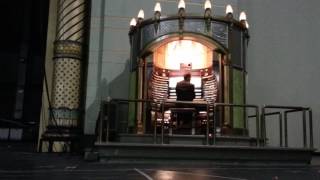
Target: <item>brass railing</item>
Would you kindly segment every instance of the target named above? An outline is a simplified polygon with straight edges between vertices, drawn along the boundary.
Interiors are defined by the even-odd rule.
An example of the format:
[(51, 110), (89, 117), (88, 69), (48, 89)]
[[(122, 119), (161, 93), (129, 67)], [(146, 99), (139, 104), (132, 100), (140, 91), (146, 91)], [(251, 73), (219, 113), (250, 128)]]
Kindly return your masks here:
[[(302, 112), (302, 122), (303, 128), (302, 126), (303, 132), (303, 147), (306, 148), (308, 147), (307, 144), (307, 123), (306, 121), (307, 117), (306, 113), (308, 112), (309, 116), (308, 115), (309, 120), (309, 148), (313, 148), (313, 126), (312, 113), (312, 109), (308, 107), (290, 106), (284, 106), (268, 105), (264, 105), (261, 109), (261, 127), (263, 143), (265, 146), (267, 140), (266, 133), (266, 119), (265, 117), (270, 114), (270, 115), (275, 114), (279, 114), (279, 118), (280, 140), (280, 147), (283, 147), (283, 142), (282, 137), (283, 139), (282, 128), (283, 130), (282, 123), (282, 113), (284, 116), (284, 133), (285, 147), (288, 147), (288, 122), (287, 124), (288, 119), (288, 115), (289, 113), (298, 112)], [(266, 113), (267, 108), (268, 109), (275, 109), (282, 110), (285, 112), (276, 112)]]
[[(162, 107), (161, 113), (162, 111), (161, 131), (161, 144), (165, 143), (164, 142), (164, 116), (166, 105), (174, 103), (176, 105), (183, 105), (192, 107), (199, 106), (204, 106), (206, 110), (207, 114), (206, 120), (206, 135), (205, 133), (206, 143), (208, 146), (209, 142), (209, 135), (210, 117), (210, 110), (209, 106), (210, 104), (206, 101), (198, 101), (200, 102), (194, 101), (169, 101), (163, 100), (163, 102), (161, 104), (161, 109)], [(154, 139), (158, 138), (157, 137), (156, 129), (154, 131)], [(156, 126), (154, 127), (156, 128)]]
[[(259, 106), (255, 105), (243, 104), (245, 105), (237, 104), (219, 103), (215, 103), (214, 106), (213, 112), (216, 112), (216, 109), (219, 107), (232, 107), (230, 108), (238, 107), (247, 108), (245, 109), (251, 108), (255, 109), (255, 115), (254, 115), (256, 118), (256, 145), (259, 146), (260, 146), (260, 127), (259, 110)], [(216, 115), (217, 117), (217, 113), (214, 113), (214, 124), (213, 129), (214, 127), (214, 132), (216, 132), (216, 126), (217, 120)], [(213, 139), (213, 144), (216, 145), (216, 137), (214, 134)]]
[[(219, 115), (218, 107), (240, 108), (249, 109), (253, 109), (255, 114), (246, 116), (245, 120), (247, 125), (247, 120), (254, 117), (256, 121), (255, 129), (256, 135), (256, 143), (257, 147), (266, 146), (267, 137), (266, 132), (266, 117), (277, 115), (279, 123), (279, 135), (280, 147), (288, 147), (288, 114), (295, 112), (302, 112), (302, 126), (303, 130), (302, 134), (303, 140), (303, 148), (313, 148), (313, 133), (312, 110), (308, 107), (286, 106), (265, 105), (260, 109), (258, 105), (240, 104), (216, 103), (212, 106), (206, 101), (201, 102), (189, 101), (169, 101), (165, 100), (161, 102), (156, 102), (152, 100), (144, 99), (136, 99), (132, 100), (124, 99), (112, 99), (109, 101), (101, 101), (100, 116), (97, 125), (97, 134), (98, 136), (97, 141), (100, 143), (104, 142), (108, 143), (110, 139), (110, 132), (114, 131), (117, 133), (135, 133), (135, 131), (128, 130), (128, 117), (122, 118), (124, 120), (120, 122), (119, 114), (125, 115), (125, 113), (121, 113), (119, 109), (121, 104), (129, 105), (131, 103), (135, 103), (135, 107), (139, 103), (146, 107), (148, 103), (156, 114), (162, 115), (160, 125), (156, 120), (160, 117), (154, 116), (154, 124), (150, 124), (154, 129), (149, 129), (150, 135), (153, 136), (153, 143), (159, 143), (158, 134), (159, 130), (156, 129), (160, 126), (160, 130), (161, 136), (160, 143), (164, 145), (164, 138), (165, 134), (164, 129), (165, 123), (164, 114), (167, 109), (169, 104), (182, 105), (193, 107), (200, 105), (205, 109), (207, 113), (205, 129), (205, 138), (204, 145), (217, 145), (216, 140), (217, 124), (219, 120), (217, 116)], [(309, 147), (307, 141), (307, 114), (308, 112), (309, 126)], [(269, 109), (276, 109), (279, 111), (270, 112), (266, 112)], [(115, 112), (111, 113), (112, 107)], [(114, 124), (110, 128), (110, 123)], [(214, 133), (210, 137), (210, 132)]]
[[(109, 142), (110, 137), (110, 128), (111, 118), (113, 119), (114, 125), (116, 127), (112, 128), (117, 131), (119, 130), (119, 125), (121, 129), (121, 126), (122, 128), (124, 123), (126, 125), (124, 125), (127, 129), (128, 127), (128, 118), (123, 118), (126, 120), (119, 122), (117, 122), (119, 118), (118, 117), (120, 113), (119, 112), (120, 108), (118, 107), (122, 104), (125, 104), (129, 106), (130, 103), (135, 103), (136, 106), (139, 103), (145, 104), (150, 103), (155, 103), (154, 101), (146, 99), (131, 99), (133, 100), (125, 99), (112, 99), (108, 101), (103, 101), (101, 102), (99, 119), (98, 126), (98, 141), (99, 143), (104, 142)], [(114, 108), (115, 112), (113, 117), (111, 114), (111, 110), (112, 106), (116, 106)], [(128, 128), (125, 133), (129, 132)], [(128, 115), (129, 110), (126, 114)]]

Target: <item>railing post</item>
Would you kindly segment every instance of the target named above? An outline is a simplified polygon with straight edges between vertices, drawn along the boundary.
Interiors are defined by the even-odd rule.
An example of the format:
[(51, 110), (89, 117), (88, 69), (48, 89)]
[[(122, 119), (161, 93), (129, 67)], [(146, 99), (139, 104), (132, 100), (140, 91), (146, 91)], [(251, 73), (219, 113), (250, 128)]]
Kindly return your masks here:
[(210, 120), (209, 115), (210, 115), (208, 101), (206, 105), (207, 107), (206, 106), (207, 110), (207, 116), (206, 131), (206, 145), (209, 145), (209, 122), (210, 124), (209, 118)]
[(283, 135), (282, 128), (283, 130), (282, 123), (282, 112), (279, 112), (279, 129), (280, 133), (279, 131), (280, 141), (280, 147), (283, 147), (283, 142), (282, 135), (283, 137), (282, 133)]
[(309, 126), (310, 140), (310, 148), (313, 148), (313, 122), (312, 113), (312, 109), (310, 108), (308, 109), (309, 115)]
[(263, 144), (261, 145), (265, 146), (266, 144), (266, 136), (265, 121), (265, 106), (264, 106), (261, 111), (261, 121), (260, 119), (261, 123), (261, 130), (260, 134), (261, 132), (261, 137), (263, 141)]
[(287, 112), (284, 112), (284, 128), (285, 142), (285, 147), (288, 147), (288, 136), (287, 121)]
[(97, 129), (99, 129), (98, 134), (98, 142), (101, 143), (102, 141), (103, 128), (104, 114), (104, 101), (101, 101), (100, 108), (100, 115), (99, 122), (100, 120), (99, 124), (99, 128)]
[(260, 129), (259, 131), (260, 127), (260, 123), (259, 120), (260, 122), (259, 118), (260, 120), (259, 116), (260, 118), (259, 111), (259, 107), (255, 107), (256, 111), (256, 132), (257, 142), (257, 146), (260, 147)]
[(161, 144), (164, 144), (164, 111), (165, 107), (164, 109), (165, 103), (165, 101), (163, 101), (162, 105), (161, 109), (162, 107), (162, 113), (161, 128)]
[(109, 140), (110, 126), (110, 115), (111, 109), (110, 111), (112, 100), (111, 100), (107, 102), (107, 117), (106, 121), (107, 119), (106, 124), (107, 128), (106, 129), (106, 141), (108, 144)]
[[(156, 102), (152, 102), (155, 103), (155, 111), (154, 109), (155, 112), (154, 119), (155, 117), (154, 122), (154, 132), (153, 139), (155, 145), (157, 141), (157, 118), (158, 120), (157, 116), (158, 112), (158, 107), (156, 106), (158, 106)], [(151, 116), (152, 118), (152, 115)]]
[(121, 117), (120, 112), (121, 103), (120, 105), (121, 102), (120, 101), (116, 101), (116, 111), (115, 109), (116, 114), (115, 118), (114, 129), (117, 131), (115, 132), (119, 132), (119, 125), (120, 127), (119, 122), (120, 124), (120, 118), (118, 117)]
[[(243, 119), (244, 117), (244, 120), (243, 124), (244, 122), (243, 126), (245, 130), (249, 129), (248, 128), (247, 125), (248, 127), (247, 123), (248, 125), (246, 116), (247, 112), (247, 107), (243, 106), (242, 109), (244, 113)], [(246, 134), (245, 132), (247, 131), (244, 131), (243, 130), (243, 135), (247, 135)]]
[(302, 113), (303, 123), (303, 143), (305, 149), (307, 146), (307, 142), (306, 127), (306, 113), (305, 108)]
[[(216, 104), (214, 104), (213, 109), (213, 132), (212, 136), (213, 140), (213, 145), (216, 145), (216, 122), (217, 124), (216, 120), (217, 122), (216, 114), (217, 110), (216, 112), (216, 106), (217, 108)], [(207, 134), (208, 132), (207, 136), (209, 136), (209, 129), (208, 131)]]

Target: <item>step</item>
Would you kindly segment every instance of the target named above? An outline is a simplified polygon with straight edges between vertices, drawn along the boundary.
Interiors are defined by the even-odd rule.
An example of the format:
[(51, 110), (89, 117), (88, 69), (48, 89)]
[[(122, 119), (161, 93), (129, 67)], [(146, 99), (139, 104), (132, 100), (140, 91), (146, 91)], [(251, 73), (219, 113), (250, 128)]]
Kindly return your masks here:
[(100, 159), (103, 159), (108, 161), (117, 160), (123, 160), (148, 162), (167, 161), (181, 161), (192, 160), (192, 162), (204, 161), (207, 162), (238, 163), (255, 163), (286, 164), (305, 165), (310, 164), (312, 156), (313, 149), (282, 148), (262, 147), (225, 146), (191, 145), (156, 144), (126, 143), (95, 143), (94, 150), (86, 153), (97, 153)]
[[(185, 144), (200, 145), (204, 145), (206, 142), (205, 135), (198, 135), (176, 134), (171, 134), (173, 135), (166, 134), (164, 137), (164, 143), (169, 144)], [(244, 136), (218, 136), (216, 139), (216, 144), (219, 145), (228, 145), (247, 146), (255, 146), (256, 144), (256, 138), (252, 138)], [(116, 139), (117, 142), (126, 143), (136, 143), (149, 144), (153, 144), (154, 142), (153, 134), (145, 134), (141, 135), (135, 134), (119, 134)], [(161, 135), (159, 134), (158, 133), (156, 142), (159, 143), (161, 142)]]

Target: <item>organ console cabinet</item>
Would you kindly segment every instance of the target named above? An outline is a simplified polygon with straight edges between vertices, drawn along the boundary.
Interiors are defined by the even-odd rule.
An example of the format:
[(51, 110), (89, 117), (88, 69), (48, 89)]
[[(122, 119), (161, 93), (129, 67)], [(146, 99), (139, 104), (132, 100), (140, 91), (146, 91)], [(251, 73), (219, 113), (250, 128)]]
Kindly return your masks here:
[[(175, 16), (162, 17), (156, 20), (153, 18), (140, 21), (134, 26), (131, 26), (129, 33), (131, 49), (130, 58), (131, 73), (130, 90), (131, 88), (130, 98), (135, 99), (150, 99), (156, 104), (161, 104), (162, 101), (176, 101), (176, 96), (175, 87), (177, 82), (183, 79), (184, 73), (189, 72), (192, 76), (191, 81), (195, 86), (196, 102), (205, 101), (212, 105), (216, 102), (238, 104), (246, 104), (246, 49), (249, 38), (247, 29), (244, 23), (235, 20), (229, 17), (212, 17), (206, 18), (202, 16), (189, 16), (173, 15)], [(226, 133), (232, 133), (234, 134), (246, 132), (245, 110), (241, 108), (230, 109), (226, 107), (216, 110), (220, 112), (217, 120), (217, 125), (221, 128), (227, 128)], [(137, 107), (131, 109), (131, 113), (135, 113), (135, 118), (130, 120), (136, 127), (138, 133), (143, 133), (147, 131), (147, 124), (153, 124), (152, 122), (157, 121), (157, 109), (146, 108), (144, 104), (138, 104)]]

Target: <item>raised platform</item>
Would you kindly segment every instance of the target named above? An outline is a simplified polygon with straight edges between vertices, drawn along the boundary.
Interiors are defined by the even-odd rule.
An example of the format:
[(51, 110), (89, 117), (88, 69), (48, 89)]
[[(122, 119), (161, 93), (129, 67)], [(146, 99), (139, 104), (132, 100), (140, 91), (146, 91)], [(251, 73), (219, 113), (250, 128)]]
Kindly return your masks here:
[(164, 145), (155, 144), (122, 143), (107, 143), (100, 144), (96, 143), (94, 151), (98, 152), (99, 158), (107, 160), (129, 160), (150, 162), (165, 161), (186, 161), (190, 160), (194, 161), (217, 162), (217, 163), (230, 162), (237, 163), (235, 162), (256, 163), (270, 163), (301, 164), (310, 164), (312, 156), (313, 149), (278, 148), (265, 147), (261, 148), (257, 147), (230, 146), (194, 145), (181, 145), (163, 144)]
[[(206, 140), (204, 135), (190, 135), (174, 134), (170, 135), (166, 134), (164, 137), (164, 143), (167, 144), (179, 144), (186, 145), (184, 144), (193, 145), (204, 145), (206, 144)], [(252, 146), (256, 146), (256, 138), (252, 138), (244, 136), (217, 136), (216, 139), (216, 143), (217, 145), (221, 145)], [(117, 143), (118, 142), (132, 143), (149, 144), (154, 144), (154, 139), (152, 134), (145, 134), (141, 135), (135, 134), (119, 134), (116, 138)], [(161, 137), (162, 136), (158, 135), (156, 140), (156, 144), (161, 144)], [(212, 139), (210, 141), (212, 144)]]
[(205, 145), (205, 137), (202, 135), (166, 135), (164, 138), (164, 144), (159, 143), (162, 137), (158, 136), (155, 143), (152, 135), (139, 135), (119, 134), (115, 140), (119, 142), (97, 143), (96, 142), (94, 147), (90, 152), (86, 152), (86, 157), (92, 157), (93, 152), (97, 158), (103, 159), (109, 161), (126, 161), (130, 160), (146, 162), (177, 161), (194, 161), (220, 163), (234, 163), (238, 162), (253, 163), (270, 163), (299, 164), (310, 164), (310, 163), (314, 149), (292, 148), (260, 147), (256, 147), (256, 138), (243, 137), (221, 136), (216, 138), (216, 145)]

